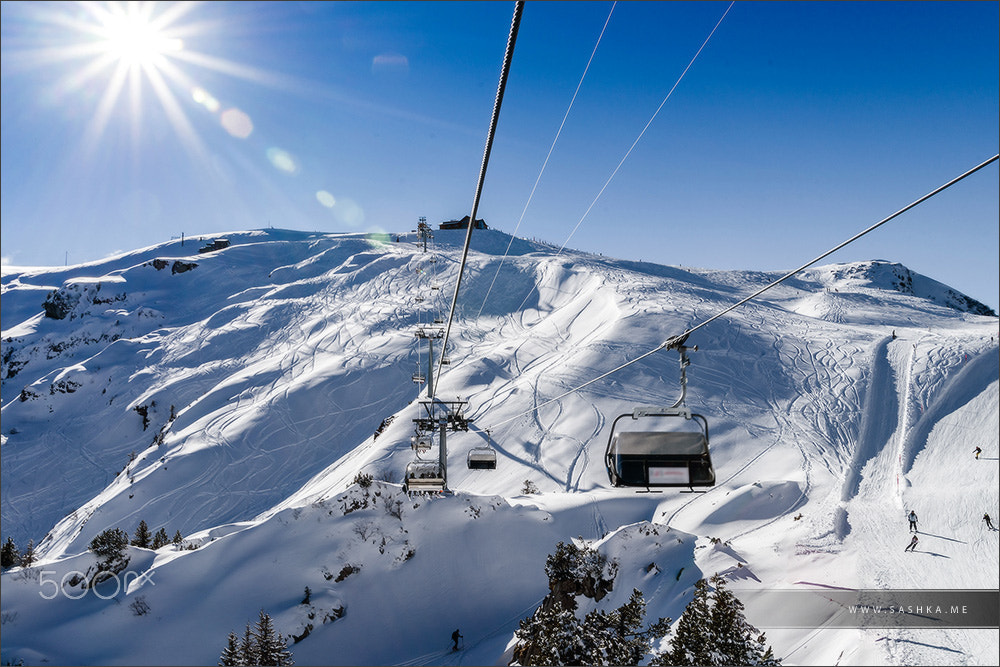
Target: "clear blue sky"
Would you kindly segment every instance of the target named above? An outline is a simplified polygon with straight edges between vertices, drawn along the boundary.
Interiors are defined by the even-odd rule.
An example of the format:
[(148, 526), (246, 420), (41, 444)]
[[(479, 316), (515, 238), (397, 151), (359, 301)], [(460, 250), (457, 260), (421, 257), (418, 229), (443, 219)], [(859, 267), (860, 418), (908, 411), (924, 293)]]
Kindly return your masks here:
[[(5, 265), (75, 264), (177, 237), (266, 226), (325, 231), (409, 231), (423, 215), (433, 223), (469, 214), (514, 3), (510, 2), (216, 3), (147, 6), (147, 20), (121, 18), (124, 8), (86, 3), (2, 2), (1, 254)], [(592, 209), (584, 214), (728, 6), (726, 2), (617, 3), (583, 85), (517, 234), (562, 245), (579, 223), (569, 247), (620, 257), (702, 268), (781, 270), (795, 268), (998, 151), (999, 4), (995, 2), (736, 3)], [(492, 226), (513, 232), (613, 3), (529, 2), (525, 9), (479, 214)], [(995, 164), (825, 261), (883, 259), (900, 262), (998, 309), (998, 168)]]

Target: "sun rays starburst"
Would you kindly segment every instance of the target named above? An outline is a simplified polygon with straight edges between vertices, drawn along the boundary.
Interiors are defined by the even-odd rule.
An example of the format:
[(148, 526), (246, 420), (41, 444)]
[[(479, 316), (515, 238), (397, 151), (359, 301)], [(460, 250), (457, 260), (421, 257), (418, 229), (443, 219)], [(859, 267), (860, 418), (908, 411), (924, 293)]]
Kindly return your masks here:
[[(210, 69), (231, 76), (260, 81), (267, 78), (266, 74), (220, 57), (197, 52), (189, 47), (190, 38), (206, 37), (211, 30), (218, 30), (218, 24), (191, 21), (189, 13), (203, 3), (193, 2), (164, 3), (148, 2), (81, 2), (77, 3), (38, 3), (31, 13), (45, 40), (28, 49), (8, 50), (13, 66), (24, 69), (46, 67), (54, 68), (58, 75), (44, 96), (56, 104), (66, 105), (88, 115), (80, 144), (85, 156), (92, 156), (113, 125), (130, 135), (133, 152), (139, 150), (147, 124), (157, 117), (166, 119), (183, 146), (192, 154), (203, 154), (203, 144), (187, 114), (206, 111), (219, 116), (219, 124), (228, 131), (224, 121), (234, 110), (225, 108), (185, 71), (190, 66)], [(213, 99), (213, 106), (201, 102), (205, 97)]]

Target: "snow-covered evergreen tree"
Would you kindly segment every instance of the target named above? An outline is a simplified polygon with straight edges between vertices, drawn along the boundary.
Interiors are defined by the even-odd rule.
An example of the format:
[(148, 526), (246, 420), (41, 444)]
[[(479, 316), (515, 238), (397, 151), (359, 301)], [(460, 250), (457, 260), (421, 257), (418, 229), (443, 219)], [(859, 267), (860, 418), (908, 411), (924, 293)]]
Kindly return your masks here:
[(89, 549), (99, 557), (106, 561), (113, 561), (121, 558), (129, 544), (128, 536), (123, 529), (108, 529), (103, 531), (93, 538), (89, 545)]
[(238, 636), (232, 630), (228, 636), (227, 644), (221, 653), (218, 665), (221, 667), (234, 667), (246, 664), (242, 660), (242, 655), (240, 649)]
[(511, 665), (604, 665), (637, 664), (649, 651), (653, 641), (657, 641), (668, 632), (670, 620), (662, 618), (643, 630), (645, 603), (641, 591), (634, 589), (629, 602), (610, 613), (600, 609), (591, 610), (582, 620), (576, 616), (577, 596), (581, 595), (599, 601), (611, 590), (617, 567), (596, 550), (560, 542), (555, 553), (547, 557), (546, 566), (550, 592), (533, 615), (523, 620), (515, 634), (517, 640)]
[(550, 595), (572, 609), (576, 609), (575, 596), (580, 595), (599, 601), (611, 590), (618, 566), (613, 562), (609, 562), (602, 554), (588, 546), (578, 547), (572, 543), (558, 542), (555, 553), (547, 556), (545, 570), (549, 580)]
[(152, 547), (154, 550), (165, 546), (170, 543), (170, 539), (167, 534), (164, 528), (161, 527), (154, 536), (152, 542)]
[(247, 622), (244, 634), (239, 645), (240, 665), (255, 665), (260, 664), (258, 658), (257, 646), (250, 623)]
[(123, 529), (106, 529), (93, 538), (89, 544), (89, 550), (99, 557), (98, 563), (87, 569), (84, 578), (84, 587), (91, 587), (120, 572), (128, 565), (130, 558), (128, 552), (129, 540), (128, 535)]
[(714, 647), (721, 661), (714, 664), (763, 665), (779, 665), (781, 661), (774, 658), (771, 648), (765, 645), (765, 634), (761, 633), (747, 621), (743, 612), (745, 605), (727, 588), (725, 579), (717, 574), (711, 578), (711, 584), (715, 589), (710, 624), (711, 633), (715, 638), (716, 643)]
[(8, 537), (2, 548), (0, 551), (0, 567), (6, 569), (20, 564), (20, 553), (11, 537)]
[(515, 631), (518, 643), (514, 650), (514, 658), (513, 665), (536, 665), (540, 666), (585, 664), (584, 656), (585, 650), (579, 621), (573, 612), (560, 605), (547, 608), (543, 605), (530, 617), (521, 621), (519, 629)]
[(26, 568), (31, 567), (35, 560), (35, 552), (33, 540), (29, 540), (25, 549), (20, 556), (20, 562), (22, 566)]
[(131, 544), (134, 546), (144, 548), (149, 548), (151, 544), (151, 537), (148, 526), (145, 520), (141, 520), (134, 534)]
[(265, 611), (261, 610), (254, 634), (257, 652), (257, 662), (253, 664), (281, 666), (293, 665), (292, 654), (287, 648), (286, 641), (283, 636), (275, 631), (271, 617)]
[(658, 642), (668, 633), (671, 622), (669, 618), (661, 618), (643, 630), (646, 605), (642, 592), (634, 588), (629, 602), (603, 617), (598, 627), (608, 639), (605, 643), (603, 664), (620, 665), (637, 665), (650, 650), (653, 643)]
[[(748, 622), (743, 613), (744, 606), (727, 587), (724, 577), (715, 574), (710, 580), (702, 579), (696, 582), (694, 596), (679, 621), (668, 651), (657, 656), (651, 664), (656, 665), (702, 665), (713, 666), (736, 665), (752, 665), (772, 667), (780, 665), (781, 661), (773, 656), (773, 650), (765, 645), (765, 636)], [(715, 590), (710, 596), (710, 584)]]
[(674, 636), (671, 638), (668, 651), (657, 656), (652, 664), (659, 665), (715, 665), (711, 651), (715, 641), (710, 634), (711, 612), (708, 581), (701, 578), (694, 586), (694, 595), (678, 622)]

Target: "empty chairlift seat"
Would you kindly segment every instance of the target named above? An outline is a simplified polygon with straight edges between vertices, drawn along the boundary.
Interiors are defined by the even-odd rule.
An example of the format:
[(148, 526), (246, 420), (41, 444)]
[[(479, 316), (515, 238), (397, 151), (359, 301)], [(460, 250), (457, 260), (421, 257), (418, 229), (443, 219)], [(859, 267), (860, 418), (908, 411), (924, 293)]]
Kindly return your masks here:
[(624, 415), (615, 420), (606, 453), (606, 461), (610, 483), (616, 487), (709, 487), (715, 485), (715, 475), (710, 456), (707, 423), (703, 416), (680, 409), (669, 415), (658, 414), (654, 416), (681, 416), (693, 420), (701, 426), (700, 430), (616, 431), (615, 425)]
[(613, 486), (675, 487), (714, 486), (715, 478), (706, 440), (702, 434), (682, 432), (623, 432), (616, 435), (612, 441), (609, 456), (612, 463), (611, 479)]
[(467, 457), (467, 467), (471, 470), (492, 470), (496, 469), (497, 460), (496, 451), (490, 447), (478, 447), (469, 450)]
[[(702, 415), (692, 413), (684, 404), (687, 383), (685, 369), (689, 364), (684, 336), (667, 341), (671, 349), (677, 349), (680, 355), (681, 394), (675, 405), (668, 407), (637, 407), (630, 413), (619, 415), (612, 424), (605, 459), (610, 483), (616, 487), (692, 487), (709, 487), (715, 485), (715, 475), (709, 452), (708, 422)], [(643, 431), (623, 431), (616, 428), (619, 421), (630, 416), (633, 420), (650, 417), (666, 419), (667, 428)]]

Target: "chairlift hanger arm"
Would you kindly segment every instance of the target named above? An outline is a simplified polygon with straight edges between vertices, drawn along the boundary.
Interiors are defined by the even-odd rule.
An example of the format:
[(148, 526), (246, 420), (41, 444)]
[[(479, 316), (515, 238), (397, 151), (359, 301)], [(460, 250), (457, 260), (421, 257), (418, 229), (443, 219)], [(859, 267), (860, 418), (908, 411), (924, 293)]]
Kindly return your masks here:
[[(671, 337), (662, 343), (659, 349), (679, 349), (683, 347), (687, 339), (690, 332), (686, 332), (680, 335)], [(695, 346), (691, 349), (697, 351), (697, 346)]]

